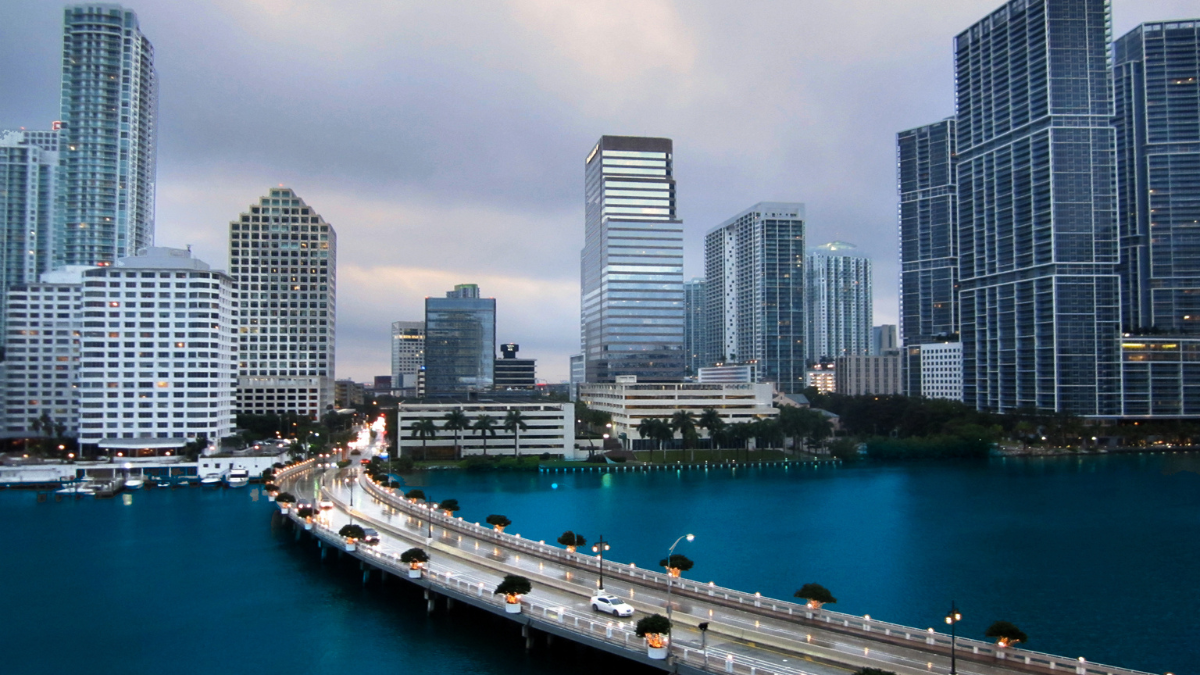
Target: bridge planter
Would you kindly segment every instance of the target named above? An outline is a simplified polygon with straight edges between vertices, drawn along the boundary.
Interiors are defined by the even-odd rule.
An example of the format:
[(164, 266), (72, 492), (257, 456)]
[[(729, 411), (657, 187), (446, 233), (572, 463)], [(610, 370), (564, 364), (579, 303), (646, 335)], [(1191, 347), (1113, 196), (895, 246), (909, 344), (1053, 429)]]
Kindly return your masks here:
[(353, 540), (349, 540), (344, 543), (344, 550), (347, 552), (352, 552), (356, 551), (356, 542)]
[(513, 614), (520, 614), (522, 611), (522, 607), (518, 599), (517, 603), (505, 602), (505, 609), (506, 613)]
[(311, 518), (307, 518), (306, 520), (305, 518), (304, 529), (307, 531), (311, 531), (313, 528), (313, 524)]
[(647, 654), (648, 658), (658, 660), (664, 660), (667, 658), (669, 651), (669, 644), (664, 642), (662, 647), (655, 647), (647, 643)]
[(422, 576), (422, 570), (418, 567), (410, 567), (407, 572), (408, 578), (413, 579), (420, 579)]

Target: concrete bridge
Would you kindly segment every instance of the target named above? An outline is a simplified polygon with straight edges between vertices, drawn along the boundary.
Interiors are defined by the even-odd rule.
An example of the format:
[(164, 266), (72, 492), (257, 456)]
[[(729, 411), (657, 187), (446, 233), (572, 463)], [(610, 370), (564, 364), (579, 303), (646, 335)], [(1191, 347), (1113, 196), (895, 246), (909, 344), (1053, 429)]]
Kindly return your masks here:
[[(649, 659), (644, 639), (635, 636), (635, 622), (641, 615), (666, 612), (668, 577), (663, 573), (605, 559), (603, 573), (605, 590), (624, 599), (637, 610), (633, 618), (618, 619), (594, 612), (587, 602), (597, 587), (600, 559), (461, 520), (411, 501), (354, 470), (317, 470), (311, 460), (277, 472), (276, 483), (299, 498), (329, 497), (336, 506), (306, 523), (292, 512), (287, 515), (301, 537), (306, 532), (318, 540), (324, 557), (330, 551), (360, 559), (364, 582), (373, 574), (395, 577), (424, 587), (430, 612), (442, 597), (448, 608), (459, 601), (520, 623), (528, 648), (538, 634), (575, 641), (671, 672), (752, 675), (841, 675), (866, 666), (906, 675), (951, 673), (951, 635), (837, 612), (810, 609), (805, 605), (683, 579), (670, 580), (673, 628), (667, 660)], [(971, 675), (1144, 675), (1148, 673), (957, 637), (955, 644), (956, 672)], [(520, 615), (506, 612), (504, 600), (491, 592), (507, 573), (530, 578), (534, 591), (522, 598)], [(378, 530), (382, 539), (378, 545), (350, 544), (336, 532), (350, 521)], [(425, 549), (432, 557), (420, 579), (409, 579), (409, 565), (399, 561), (400, 553), (416, 545)], [(709, 624), (705, 636), (697, 629), (702, 622)]]

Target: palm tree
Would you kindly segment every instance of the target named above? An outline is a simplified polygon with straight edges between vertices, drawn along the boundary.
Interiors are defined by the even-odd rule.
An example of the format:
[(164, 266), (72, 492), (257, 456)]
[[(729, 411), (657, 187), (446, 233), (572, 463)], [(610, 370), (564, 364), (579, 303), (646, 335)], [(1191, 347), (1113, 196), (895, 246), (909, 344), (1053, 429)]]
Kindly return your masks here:
[(659, 442), (659, 447), (662, 454), (664, 463), (666, 462), (665, 447), (665, 443), (674, 439), (674, 430), (669, 422), (661, 419), (656, 419), (655, 424), (654, 436)]
[(459, 443), (459, 432), (469, 428), (469, 422), (467, 417), (460, 408), (446, 413), (444, 417), (445, 421), (442, 428), (453, 431), (455, 436), (455, 459), (461, 459), (461, 449)]
[(697, 423), (698, 426), (705, 429), (709, 433), (710, 447), (710, 451), (712, 450), (716, 437), (721, 430), (726, 426), (724, 421), (716, 410), (712, 408), (707, 408), (702, 413)]
[[(681, 410), (674, 413), (670, 422), (672, 430), (679, 433), (683, 439), (684, 447), (686, 448), (691, 437), (696, 434), (696, 421), (693, 415), (690, 411)], [(690, 461), (695, 462), (694, 446), (692, 450)]]
[[(643, 418), (639, 423), (636, 429), (640, 438), (644, 439), (649, 438), (655, 438), (656, 430), (656, 426), (660, 421), (655, 418)], [(652, 458), (652, 451), (651, 453), (651, 460)]]
[(520, 410), (514, 409), (509, 409), (503, 422), (503, 429), (510, 432), (514, 435), (514, 457), (519, 458), (519, 436), (521, 431), (527, 430), (528, 426), (523, 415)]
[(472, 427), (483, 438), (483, 453), (486, 458), (487, 454), (487, 439), (489, 435), (494, 437), (497, 433), (495, 427), (496, 418), (485, 414), (478, 416)]
[(436, 438), (438, 428), (432, 419), (425, 418), (413, 423), (411, 427), (412, 437), (422, 439), (423, 447), (422, 457), (423, 461), (427, 460), (427, 440), (431, 438)]

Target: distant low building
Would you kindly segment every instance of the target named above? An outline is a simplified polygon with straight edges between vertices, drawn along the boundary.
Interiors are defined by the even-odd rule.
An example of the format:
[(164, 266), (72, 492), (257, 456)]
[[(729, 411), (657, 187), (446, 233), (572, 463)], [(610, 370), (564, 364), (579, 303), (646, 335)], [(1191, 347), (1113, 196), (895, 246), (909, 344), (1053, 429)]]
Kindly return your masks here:
[(749, 363), (747, 364), (726, 364), (699, 368), (697, 380), (701, 383), (752, 383), (757, 382), (757, 364)]
[(580, 387), (580, 397), (591, 409), (609, 413), (612, 417), (612, 434), (618, 438), (623, 434), (629, 439), (638, 438), (637, 429), (642, 420), (652, 418), (670, 420), (676, 412), (688, 411), (698, 420), (708, 408), (716, 410), (726, 424), (749, 422), (776, 417), (779, 410), (773, 406), (774, 386), (769, 383), (712, 384), (690, 383), (639, 383), (635, 381), (610, 384), (585, 384)]
[[(335, 383), (335, 405), (338, 409), (347, 408), (357, 405), (363, 405), (365, 397), (365, 389), (364, 385), (348, 380), (337, 380)], [(386, 378), (390, 381), (390, 377)]]
[(838, 358), (836, 362), (836, 392), (845, 395), (897, 395), (902, 393), (901, 358), (898, 351), (893, 350), (890, 354), (875, 356), (847, 356)]
[(501, 346), (501, 358), (494, 362), (494, 388), (498, 390), (533, 390), (536, 385), (536, 359), (518, 359), (519, 344), (508, 343)]
[(963, 401), (962, 366), (962, 342), (946, 342), (944, 343), (930, 343), (920, 345), (920, 369), (921, 395), (928, 398), (945, 399), (957, 401)]
[[(487, 437), (486, 450), (489, 455), (511, 455), (515, 454), (539, 456), (546, 453), (568, 459), (576, 459), (574, 428), (574, 406), (566, 403), (468, 401), (464, 402), (414, 403), (402, 403), (397, 407), (398, 449), (401, 455), (419, 458), (426, 452), (432, 457), (447, 459), (453, 456), (455, 432), (444, 428), (446, 415), (452, 411), (459, 410), (466, 416), (468, 425), (473, 425), (484, 415), (490, 416), (494, 423), (495, 435)], [(483, 436), (474, 428), (457, 431), (462, 456), (481, 455), (485, 452)], [(432, 420), (436, 428), (435, 436), (423, 439), (415, 434), (412, 426), (420, 420)], [(513, 432), (502, 427), (510, 411), (519, 411), (527, 428)]]
[(813, 364), (807, 369), (806, 376), (806, 386), (814, 388), (821, 394), (837, 393), (836, 368), (836, 364), (831, 361)]

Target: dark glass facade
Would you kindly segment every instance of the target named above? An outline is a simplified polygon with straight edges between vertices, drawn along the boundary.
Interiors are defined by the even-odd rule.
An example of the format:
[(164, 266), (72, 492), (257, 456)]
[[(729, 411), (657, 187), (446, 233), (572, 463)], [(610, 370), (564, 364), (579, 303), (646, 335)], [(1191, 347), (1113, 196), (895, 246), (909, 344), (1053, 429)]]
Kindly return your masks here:
[(682, 223), (676, 215), (672, 140), (663, 138), (603, 136), (585, 159), (585, 243), (581, 255), (581, 343), (587, 383), (612, 383), (617, 376), (633, 375), (643, 382), (680, 382), (685, 371)]
[(1088, 415), (1116, 414), (1120, 410), (1119, 300), (1111, 82), (1106, 43), (1111, 19), (1106, 0), (1012, 0), (956, 37), (960, 331), (963, 343), (964, 401), (984, 410), (1002, 410), (1029, 407)]
[(958, 261), (957, 232), (957, 199), (955, 138), (956, 126), (953, 118), (939, 122), (899, 133), (897, 137), (898, 164), (900, 257), (901, 261), (900, 317), (901, 343), (906, 346), (917, 345), (958, 334), (957, 285)]
[(1127, 417), (1200, 417), (1200, 337), (1194, 336), (1160, 337), (1156, 336), (1127, 337), (1122, 340), (1122, 365), (1124, 385), (1124, 402), (1123, 415)]
[(684, 342), (686, 375), (693, 377), (698, 376), (699, 368), (709, 365), (709, 357), (706, 351), (707, 336), (706, 309), (706, 281), (702, 277), (688, 281), (684, 285), (685, 307)]
[(1200, 93), (1200, 20), (1142, 24), (1114, 44), (1115, 86), (1115, 125), (1119, 176), (1120, 269), (1122, 285), (1122, 322), (1125, 332), (1139, 333), (1151, 329), (1176, 334), (1200, 334)]
[(755, 363), (758, 382), (773, 382), (782, 393), (799, 393), (805, 386), (805, 217), (804, 204), (761, 202), (707, 232), (705, 241), (707, 346), (704, 351), (710, 360), (737, 363)]
[(425, 298), (425, 392), (430, 396), (462, 394), (489, 390), (493, 385), (495, 354), (495, 326), (496, 304), (493, 298), (470, 297), (467, 293), (450, 292), (458, 297)]

